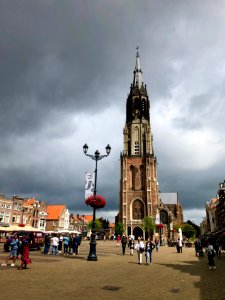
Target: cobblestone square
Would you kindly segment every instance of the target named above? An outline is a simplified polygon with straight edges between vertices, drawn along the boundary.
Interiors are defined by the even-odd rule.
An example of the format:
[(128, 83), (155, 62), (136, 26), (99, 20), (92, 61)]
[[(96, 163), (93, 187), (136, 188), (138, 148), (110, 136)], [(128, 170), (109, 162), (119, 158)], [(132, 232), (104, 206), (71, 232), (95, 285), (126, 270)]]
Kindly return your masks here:
[[(32, 263), (27, 270), (18, 270), (14, 267), (1, 267), (0, 274), (1, 295), (0, 299), (66, 299), (90, 299), (113, 300), (118, 299), (122, 300), (145, 299), (189, 299), (193, 300), (202, 299), (225, 299), (225, 288), (224, 284), (225, 266), (225, 257), (224, 253), (219, 261), (216, 257), (215, 259), (217, 270), (208, 270), (207, 256), (201, 257), (200, 258), (195, 256), (194, 248), (184, 248), (182, 253), (177, 253), (175, 247), (161, 246), (158, 253), (153, 250), (153, 264), (145, 266), (145, 258), (143, 255), (143, 265), (139, 265), (137, 261), (137, 253), (130, 257), (128, 247), (125, 256), (121, 255), (121, 247), (117, 247), (115, 241), (97, 241), (97, 251), (98, 261), (96, 262), (86, 260), (89, 250), (89, 241), (83, 241), (78, 256), (47, 256), (38, 251), (31, 251), (30, 255)], [(1, 251), (0, 256), (2, 264), (7, 254)], [(21, 262), (17, 260), (17, 266)]]

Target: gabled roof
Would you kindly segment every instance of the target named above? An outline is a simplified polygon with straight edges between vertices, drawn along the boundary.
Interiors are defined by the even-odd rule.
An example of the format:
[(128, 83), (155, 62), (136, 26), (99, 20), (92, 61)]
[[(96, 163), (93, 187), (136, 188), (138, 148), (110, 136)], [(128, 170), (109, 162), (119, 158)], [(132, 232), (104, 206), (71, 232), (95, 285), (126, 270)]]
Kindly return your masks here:
[(85, 218), (87, 222), (89, 222), (93, 220), (93, 215), (85, 215)]
[(48, 205), (47, 208), (47, 214), (48, 214), (46, 218), (46, 220), (58, 220), (60, 217), (63, 211), (66, 207), (65, 205)]
[(179, 204), (178, 197), (178, 193), (176, 192), (172, 192), (170, 193), (160, 193), (160, 197), (163, 203), (163, 204), (167, 205), (168, 204)]
[(30, 198), (23, 203), (25, 206), (34, 205), (36, 201), (34, 198)]

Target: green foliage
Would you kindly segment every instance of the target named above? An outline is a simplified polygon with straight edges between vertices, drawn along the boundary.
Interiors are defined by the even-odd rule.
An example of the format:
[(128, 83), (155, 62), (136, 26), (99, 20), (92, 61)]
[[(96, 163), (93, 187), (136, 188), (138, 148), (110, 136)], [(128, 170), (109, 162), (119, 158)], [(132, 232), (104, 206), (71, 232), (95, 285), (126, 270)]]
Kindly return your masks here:
[[(99, 219), (96, 219), (95, 221), (96, 231), (99, 231), (101, 229), (102, 225)], [(90, 221), (87, 226), (89, 230), (90, 228), (91, 230), (92, 226), (93, 221)]]
[(181, 228), (182, 229), (182, 233), (185, 237), (189, 239), (190, 238), (194, 238), (196, 236), (196, 232), (195, 228), (191, 225), (187, 223), (184, 223)]
[(152, 234), (152, 233), (156, 227), (154, 220), (154, 219), (149, 216), (146, 216), (146, 218), (145, 216), (143, 220), (142, 218), (142, 222), (141, 225), (142, 229), (148, 232), (148, 236), (149, 238)]
[(115, 234), (116, 236), (121, 235), (119, 236), (123, 235), (123, 234), (125, 230), (124, 224), (120, 222), (118, 222), (115, 226)]
[(181, 227), (177, 224), (173, 224), (173, 228), (178, 232), (178, 229)]
[(195, 228), (196, 232), (196, 237), (199, 237), (201, 234), (200, 226), (196, 225), (196, 224), (189, 220), (186, 222), (186, 223), (193, 226)]

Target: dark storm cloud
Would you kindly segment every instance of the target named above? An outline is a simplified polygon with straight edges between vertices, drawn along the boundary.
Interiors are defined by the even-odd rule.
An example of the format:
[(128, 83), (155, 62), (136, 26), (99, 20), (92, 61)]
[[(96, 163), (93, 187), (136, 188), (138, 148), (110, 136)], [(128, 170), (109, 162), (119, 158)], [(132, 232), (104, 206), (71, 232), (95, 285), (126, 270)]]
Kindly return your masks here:
[[(0, 57), (1, 61), (0, 78), (0, 192), (8, 194), (32, 195), (52, 203), (66, 202), (70, 209), (83, 209), (84, 181), (85, 170), (94, 170), (93, 161), (88, 160), (82, 152), (83, 143), (88, 142), (91, 151), (110, 143), (112, 147), (111, 156), (100, 163), (98, 192), (107, 196), (108, 204), (104, 211), (118, 210), (119, 180), (119, 154), (122, 149), (122, 130), (124, 125), (126, 98), (132, 78), (135, 60), (135, 45), (140, 44), (141, 65), (151, 102), (151, 117), (156, 150), (159, 160), (159, 184), (162, 191), (178, 191), (185, 207), (200, 207), (211, 195), (223, 175), (223, 155), (219, 155), (221, 144), (224, 140), (224, 126), (221, 122), (221, 116), (224, 109), (223, 99), (224, 91), (224, 1), (204, 1), (204, 5), (199, 1), (111, 1), (51, 1), (9, 0), (0, 2)], [(215, 130), (214, 140), (209, 142), (219, 145), (208, 146), (210, 161), (206, 167), (188, 169), (190, 156), (196, 163), (202, 153), (195, 151), (187, 155), (188, 144), (193, 144), (195, 148), (204, 148), (207, 143), (207, 131), (210, 138)], [(170, 135), (175, 137), (174, 143), (179, 143), (178, 147), (171, 147)], [(202, 132), (204, 142), (198, 141), (197, 131)], [(213, 150), (218, 157), (214, 163)], [(164, 126), (164, 118), (169, 117)], [(193, 171), (197, 178), (193, 181)], [(171, 153), (167, 153), (166, 149), (171, 149)], [(183, 136), (187, 136), (185, 143)]]

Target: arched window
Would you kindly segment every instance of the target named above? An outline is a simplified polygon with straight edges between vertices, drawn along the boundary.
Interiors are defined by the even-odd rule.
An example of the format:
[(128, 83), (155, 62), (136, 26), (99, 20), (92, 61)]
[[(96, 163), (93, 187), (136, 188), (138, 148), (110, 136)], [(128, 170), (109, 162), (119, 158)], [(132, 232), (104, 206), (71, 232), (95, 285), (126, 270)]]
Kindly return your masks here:
[(140, 175), (141, 189), (143, 189), (144, 191), (145, 187), (145, 170), (143, 165), (141, 165), (140, 168)]
[(139, 155), (139, 147), (140, 149), (139, 144), (139, 131), (138, 127), (135, 127), (134, 130), (134, 153), (135, 155)]
[(162, 224), (168, 224), (168, 214), (166, 210), (161, 210), (160, 213), (160, 220)]
[(134, 201), (132, 205), (132, 218), (136, 220), (140, 220), (144, 218), (144, 206), (143, 202), (137, 199), (137, 200)]
[(138, 186), (138, 181), (137, 174), (138, 176), (138, 171), (137, 167), (131, 166), (130, 169), (131, 174), (130, 179), (131, 177), (130, 188), (132, 188), (134, 191)]

